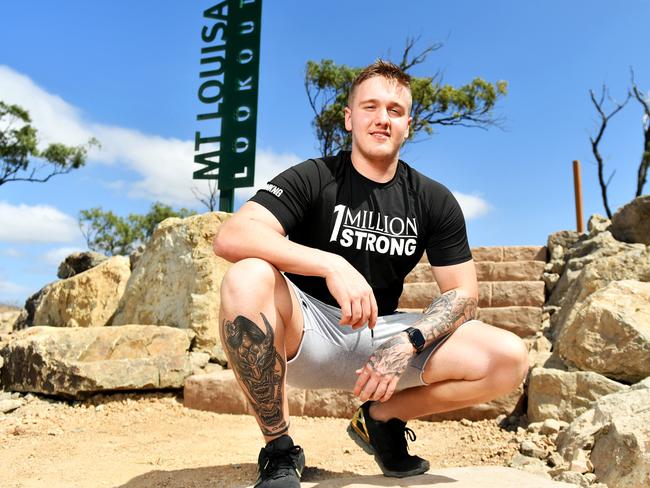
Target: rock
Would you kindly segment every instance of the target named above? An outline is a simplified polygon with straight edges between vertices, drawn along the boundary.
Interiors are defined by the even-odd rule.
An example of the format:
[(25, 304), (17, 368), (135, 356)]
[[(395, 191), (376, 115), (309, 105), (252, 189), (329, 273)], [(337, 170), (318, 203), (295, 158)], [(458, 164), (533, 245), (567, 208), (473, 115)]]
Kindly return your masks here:
[(22, 310), (12, 310), (10, 311), (0, 312), (0, 334), (7, 334), (13, 332), (16, 324), (21, 314)]
[[(550, 299), (553, 302), (553, 297), (560, 289), (563, 295), (560, 303), (549, 303), (551, 305), (560, 305), (561, 309), (551, 316), (551, 331), (553, 338), (557, 338), (565, 325), (573, 320), (580, 304), (586, 300), (591, 294), (613, 281), (627, 280), (650, 281), (650, 248), (640, 244), (624, 244), (632, 247), (614, 255), (597, 257), (579, 270), (567, 270), (560, 280)], [(604, 236), (606, 232), (596, 237)], [(565, 285), (560, 284), (565, 281)]]
[(125, 288), (130, 275), (130, 269), (127, 258), (122, 256), (115, 256), (88, 270), (77, 274), (72, 277), (49, 284), (38, 293), (32, 297), (30, 306), (26, 305), (27, 312), (33, 305), (33, 313), (26, 326), (43, 325), (65, 327), (97, 327), (106, 325), (116, 309), (120, 298)]
[(594, 372), (567, 372), (555, 369), (543, 368), (536, 368), (531, 370), (528, 388), (528, 408), (527, 412), (529, 420), (533, 422), (555, 419), (570, 422), (588, 409), (594, 400), (611, 393), (624, 390), (629, 388)]
[(616, 239), (620, 241), (650, 245), (650, 195), (643, 195), (636, 198), (615, 212), (612, 218), (611, 232)]
[(534, 442), (530, 440), (524, 440), (520, 446), (520, 452), (525, 456), (529, 457), (533, 457), (541, 460), (546, 458), (547, 454), (546, 450), (541, 448)]
[(221, 347), (218, 330), (218, 319), (221, 281), (230, 264), (213, 253), (212, 240), (220, 225), (231, 216), (220, 211), (183, 218), (169, 218), (158, 224), (143, 254), (133, 272), (111, 323), (115, 325), (130, 323), (157, 324), (192, 330), (196, 333), (196, 342), (193, 346), (193, 350), (209, 353), (212, 358), (225, 363), (225, 355)]
[[(582, 461), (590, 469), (584, 458), (593, 464), (593, 470), (598, 480), (612, 486), (623, 488), (650, 486), (650, 389), (642, 387), (604, 396), (594, 403), (593, 407), (574, 420), (567, 429), (559, 434), (556, 443), (559, 453), (577, 469)], [(591, 457), (584, 453), (591, 451)]]
[[(237, 383), (232, 370), (223, 370), (205, 374), (194, 375), (186, 379), (184, 386), (184, 405), (188, 408), (224, 413), (242, 414), (248, 412), (246, 397)], [(288, 386), (287, 392), (290, 415), (298, 415), (348, 418), (353, 415), (357, 408), (359, 403), (352, 393), (347, 391), (331, 389), (305, 390)], [(516, 410), (512, 405), (512, 400), (506, 397), (501, 403), (483, 404), (455, 411), (423, 417), (422, 420), (445, 420), (449, 419), (458, 420), (465, 418), (475, 420), (490, 418), (495, 418), (506, 410)], [(518, 399), (523, 395), (523, 387), (517, 391)]]
[(59, 265), (57, 274), (58, 278), (64, 279), (69, 278), (96, 266), (108, 259), (108, 257), (100, 253), (92, 251), (85, 252), (75, 252), (66, 257), (64, 261)]
[(580, 235), (575, 231), (559, 231), (548, 236), (547, 243), (547, 248), (549, 252), (549, 260), (545, 267), (545, 272), (561, 275), (564, 271), (566, 263), (565, 255), (568, 249), (574, 245), (580, 238)]
[(147, 247), (143, 244), (141, 244), (129, 255), (130, 267), (132, 271), (134, 270), (137, 264), (144, 253), (145, 248)]
[(101, 391), (180, 388), (184, 380), (192, 372), (188, 354), (191, 338), (184, 332), (171, 327), (157, 326), (126, 325), (119, 327), (83, 328), (32, 327), (15, 334), (14, 339), (0, 350), (0, 354), (6, 363), (0, 372), (1, 383), (7, 388), (14, 391), (39, 393), (70, 398), (79, 398)]
[(630, 383), (636, 382), (650, 375), (650, 283), (628, 280), (611, 282), (591, 295), (564, 326), (556, 342), (556, 346), (560, 355), (564, 361), (583, 370), (596, 372), (611, 378)]
[(549, 469), (544, 461), (537, 458), (526, 456), (520, 453), (516, 453), (510, 461), (509, 466), (518, 469), (550, 478), (548, 473)]
[(21, 407), (25, 402), (21, 400), (15, 399), (5, 399), (0, 401), (0, 413), (6, 414), (11, 412)]
[(565, 471), (553, 478), (555, 481), (559, 481), (573, 484), (582, 488), (589, 488), (590, 484), (587, 478), (582, 474), (576, 472), (570, 471)]
[(611, 221), (607, 218), (598, 214), (594, 214), (589, 218), (588, 225), (589, 236), (592, 237), (600, 233), (610, 230)]
[[(650, 427), (648, 423), (650, 417), (647, 413), (643, 416), (628, 416), (620, 418), (614, 418), (608, 426), (600, 431), (591, 454), (591, 458), (597, 478), (610, 486), (623, 487), (635, 487), (650, 486)], [(646, 406), (646, 411), (650, 411), (650, 406)]]
[(552, 480), (545, 476), (539, 475), (501, 466), (477, 466), (475, 467), (462, 467), (438, 469), (432, 469), (425, 474), (401, 479), (387, 478), (381, 475), (369, 476), (370, 475), (320, 480), (316, 482), (301, 481), (301, 488), (373, 488), (382, 486), (389, 487), (418, 488), (437, 488), (448, 485), (456, 488), (575, 488), (575, 485)]
[(569, 424), (567, 422), (549, 418), (544, 421), (539, 431), (543, 435), (552, 436), (558, 434), (561, 430), (566, 428)]

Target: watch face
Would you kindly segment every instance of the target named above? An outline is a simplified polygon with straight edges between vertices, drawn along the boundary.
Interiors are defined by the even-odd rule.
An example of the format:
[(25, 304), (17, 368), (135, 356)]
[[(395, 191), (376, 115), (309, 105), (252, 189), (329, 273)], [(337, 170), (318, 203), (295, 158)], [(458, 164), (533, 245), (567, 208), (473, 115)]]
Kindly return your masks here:
[(425, 342), (424, 338), (420, 330), (413, 328), (408, 328), (407, 331), (411, 342), (415, 349), (419, 352), (424, 348)]

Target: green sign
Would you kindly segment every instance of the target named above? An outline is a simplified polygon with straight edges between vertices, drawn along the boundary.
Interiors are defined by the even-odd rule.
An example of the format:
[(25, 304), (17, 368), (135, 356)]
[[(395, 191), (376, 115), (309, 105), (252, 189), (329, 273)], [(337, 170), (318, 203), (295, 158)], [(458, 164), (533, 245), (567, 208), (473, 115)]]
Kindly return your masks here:
[(220, 210), (232, 211), (233, 189), (253, 186), (254, 180), (259, 64), (259, 52), (261, 25), (261, 0), (225, 0), (204, 11), (203, 17), (211, 23), (202, 27), (201, 36), (206, 45), (201, 50), (201, 84), (198, 90), (198, 98), (206, 107), (206, 112), (197, 115), (197, 121), (207, 121), (210, 125), (209, 130), (195, 132), (195, 153), (194, 162), (203, 166), (193, 172), (194, 179), (217, 179), (221, 197)]

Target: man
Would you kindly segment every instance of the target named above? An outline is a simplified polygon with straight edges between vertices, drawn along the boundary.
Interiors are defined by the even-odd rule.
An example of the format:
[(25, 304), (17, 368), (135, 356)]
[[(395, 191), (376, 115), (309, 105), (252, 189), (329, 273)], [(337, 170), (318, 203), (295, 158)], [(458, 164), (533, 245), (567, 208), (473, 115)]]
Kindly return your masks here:
[[(338, 156), (306, 161), (276, 176), (222, 226), (214, 242), (215, 253), (234, 263), (226, 274), (221, 287), (220, 332), (229, 363), (250, 403), (267, 444), (259, 454), (259, 477), (255, 487), (297, 487), (305, 461), (303, 450), (291, 439), (285, 382), (304, 388), (349, 388), (363, 403), (347, 428), (351, 438), (374, 457), (385, 475), (401, 477), (419, 474), (430, 469), (427, 460), (408, 454), (406, 436), (415, 441), (414, 432), (405, 426), (407, 420), (433, 413), (448, 411), (491, 400), (516, 388), (527, 373), (527, 349), (516, 335), (476, 320), (478, 286), (462, 213), (450, 190), (399, 161), (399, 149), (409, 135), (411, 98), (409, 77), (392, 63), (378, 61), (362, 71), (352, 84), (345, 114), (346, 129), (352, 133), (352, 152), (343, 151)], [(395, 313), (405, 277), (426, 252), (441, 293), (423, 313)]]

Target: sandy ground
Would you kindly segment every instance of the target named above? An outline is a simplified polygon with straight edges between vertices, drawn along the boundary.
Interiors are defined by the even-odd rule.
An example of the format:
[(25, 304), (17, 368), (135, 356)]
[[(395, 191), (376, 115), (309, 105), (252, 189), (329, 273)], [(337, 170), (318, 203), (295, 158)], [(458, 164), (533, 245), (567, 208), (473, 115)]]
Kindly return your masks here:
[[(29, 396), (31, 400), (19, 409), (0, 417), (0, 486), (7, 488), (73, 488), (82, 487), (177, 488), (240, 487), (250, 485), (256, 477), (256, 459), (263, 441), (251, 416), (218, 414), (184, 408), (180, 395), (169, 393), (99, 395), (83, 402), (64, 402)], [(506, 465), (519, 446), (514, 433), (500, 428), (494, 420), (476, 422), (409, 422), (417, 435), (417, 441), (411, 444), (411, 451), (430, 460), (432, 467), (483, 465)], [(382, 474), (374, 461), (350, 440), (346, 433), (347, 419), (297, 417), (293, 419), (294, 440), (305, 449), (307, 464), (303, 481), (313, 481), (356, 474)]]

